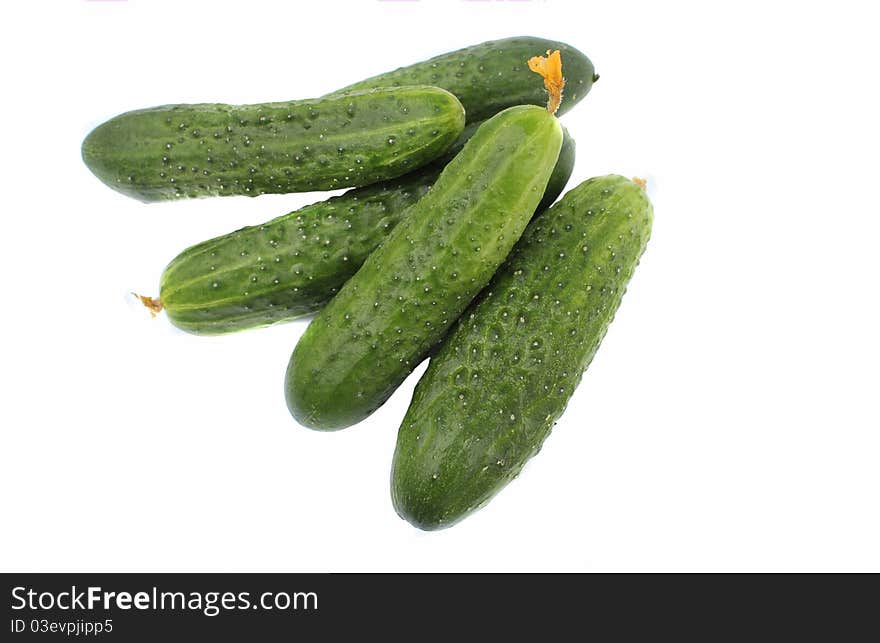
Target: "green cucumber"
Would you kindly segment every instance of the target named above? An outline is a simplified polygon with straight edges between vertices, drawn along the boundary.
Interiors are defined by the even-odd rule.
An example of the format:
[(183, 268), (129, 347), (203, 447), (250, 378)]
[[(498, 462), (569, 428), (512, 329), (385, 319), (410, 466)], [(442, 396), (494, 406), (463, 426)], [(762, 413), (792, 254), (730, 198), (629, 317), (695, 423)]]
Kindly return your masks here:
[(289, 411), (301, 424), (318, 430), (340, 429), (360, 421), (377, 409), (425, 356), (488, 281), (514, 245), (539, 204), (560, 151), (563, 131), (557, 119), (544, 109), (533, 106), (513, 106), (485, 122), (441, 174), (436, 183), (311, 323), (293, 351), (287, 370), (285, 387)]
[[(204, 242), (183, 251), (166, 267), (161, 280), (160, 301), (173, 324), (188, 332), (205, 335), (225, 333), (287, 321), (312, 312), (323, 306), (360, 267), (369, 255), (401, 220), (407, 209), (427, 193), (450, 158), (465, 143), (460, 139), (444, 158), (401, 178), (349, 191), (342, 195), (307, 206), (261, 225), (248, 227)], [(573, 169), (575, 152), (574, 141), (565, 129), (562, 147), (538, 211), (545, 209), (563, 190)], [(469, 124), (464, 134), (471, 135), (476, 128)]]
[(540, 213), (552, 205), (564, 190), (573, 171), (576, 157), (576, 145), (567, 128), (563, 127), (563, 140), (555, 166), (541, 200), (535, 212)]
[(523, 104), (544, 105), (548, 99), (545, 93), (526, 64), (530, 57), (543, 54), (549, 50), (559, 50), (565, 65), (565, 98), (559, 111), (560, 115), (571, 108), (587, 94), (598, 77), (591, 62), (582, 52), (564, 43), (537, 37), (521, 36), (486, 42), (451, 52), (353, 84), (331, 95), (336, 95), (350, 91), (379, 87), (420, 84), (442, 87), (456, 95), (465, 107), (468, 122), (483, 120), (508, 107)]
[(175, 198), (300, 192), (366, 185), (404, 175), (440, 156), (461, 134), (465, 118), (461, 104), (451, 93), (436, 87), (420, 86), (369, 90), (338, 97), (236, 106), (221, 104), (172, 105), (128, 112), (111, 119), (94, 129), (82, 144), (82, 156), (89, 169), (107, 186), (146, 203)]
[(417, 527), (428, 530), (449, 527), (485, 503), (519, 473), (526, 461), (538, 452), (596, 352), (648, 240), (653, 216), (652, 207), (643, 190), (633, 181), (614, 175), (584, 181), (531, 223), (501, 270), (465, 313), (440, 346), (418, 384), (399, 431), (392, 472), (392, 497), (397, 513)]

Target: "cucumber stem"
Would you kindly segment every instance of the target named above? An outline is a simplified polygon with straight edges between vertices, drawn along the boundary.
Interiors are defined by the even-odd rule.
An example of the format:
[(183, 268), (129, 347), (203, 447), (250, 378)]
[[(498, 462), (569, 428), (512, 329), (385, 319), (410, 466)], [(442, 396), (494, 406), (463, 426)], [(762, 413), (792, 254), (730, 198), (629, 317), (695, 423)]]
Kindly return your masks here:
[(132, 292), (133, 295), (138, 298), (145, 307), (149, 309), (151, 317), (155, 318), (164, 308), (163, 304), (160, 298), (153, 298)]
[(561, 55), (559, 50), (552, 51), (548, 50), (545, 56), (534, 56), (528, 60), (528, 66), (534, 72), (542, 76), (544, 80), (544, 86), (549, 95), (547, 109), (551, 114), (555, 114), (559, 108), (562, 98), (562, 94), (565, 83), (565, 79), (562, 75), (562, 66)]
[(639, 186), (642, 190), (646, 190), (647, 186), (647, 180), (639, 177), (634, 177), (633, 176), (632, 181)]

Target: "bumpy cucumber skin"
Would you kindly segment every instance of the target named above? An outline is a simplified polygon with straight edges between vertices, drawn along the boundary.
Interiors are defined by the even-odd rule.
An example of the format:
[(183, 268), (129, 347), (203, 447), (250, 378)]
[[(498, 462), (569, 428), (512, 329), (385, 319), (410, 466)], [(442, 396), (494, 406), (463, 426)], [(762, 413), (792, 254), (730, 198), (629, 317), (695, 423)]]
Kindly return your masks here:
[(483, 505), (518, 474), (527, 460), (537, 453), (566, 405), (602, 340), (648, 240), (654, 213), (643, 189), (627, 179), (613, 175), (588, 180), (567, 193), (556, 205), (534, 219), (499, 273), (465, 313), (440, 346), (418, 384), (399, 431), (392, 472), (392, 497), (397, 513), (417, 527), (427, 530), (449, 527)]
[[(176, 257), (163, 272), (160, 296), (170, 321), (183, 330), (200, 335), (216, 335), (288, 321), (320, 309), (355, 272), (401, 220), (407, 209), (427, 193), (450, 158), (449, 154), (460, 150), (464, 143), (461, 138), (444, 158), (401, 178), (350, 191), (337, 197), (307, 206), (261, 225), (244, 228), (189, 248)], [(561, 193), (573, 170), (575, 151), (574, 141), (564, 128), (564, 137), (559, 156), (538, 211), (545, 209)], [(475, 129), (468, 125), (465, 134), (471, 135)]]
[(342, 97), (236, 106), (220, 104), (171, 105), (129, 112), (115, 117), (94, 129), (82, 144), (82, 156), (89, 169), (105, 184), (122, 193), (145, 202), (194, 197), (300, 192), (367, 185), (403, 175), (439, 157), (461, 134), (465, 119), (461, 103), (450, 93), (437, 87), (403, 87), (356, 92)]
[(384, 402), (440, 338), (491, 277), (516, 242), (539, 204), (562, 145), (562, 131), (557, 119), (536, 106), (516, 106), (486, 121), (439, 177), (432, 189), (423, 197), (308, 327), (295, 349), (288, 366), (285, 389), (289, 411), (304, 426), (322, 430), (340, 429), (366, 418)]
[(433, 85), (446, 89), (456, 95), (465, 107), (468, 122), (482, 120), (508, 107), (522, 104), (545, 105), (548, 97), (538, 77), (528, 68), (527, 59), (550, 50), (560, 50), (566, 84), (559, 115), (569, 110), (587, 94), (598, 77), (591, 62), (582, 52), (564, 43), (537, 37), (523, 36), (487, 42), (448, 53), (352, 84), (331, 95), (370, 88), (417, 84)]

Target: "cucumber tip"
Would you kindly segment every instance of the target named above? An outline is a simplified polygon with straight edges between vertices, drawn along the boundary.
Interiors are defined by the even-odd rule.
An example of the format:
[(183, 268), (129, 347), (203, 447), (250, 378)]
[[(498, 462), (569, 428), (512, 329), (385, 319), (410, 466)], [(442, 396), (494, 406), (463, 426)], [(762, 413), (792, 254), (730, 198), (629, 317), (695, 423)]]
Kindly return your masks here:
[(150, 311), (151, 317), (155, 318), (159, 313), (163, 310), (164, 306), (160, 298), (154, 298), (138, 294), (132, 291), (132, 295), (139, 299), (142, 304)]

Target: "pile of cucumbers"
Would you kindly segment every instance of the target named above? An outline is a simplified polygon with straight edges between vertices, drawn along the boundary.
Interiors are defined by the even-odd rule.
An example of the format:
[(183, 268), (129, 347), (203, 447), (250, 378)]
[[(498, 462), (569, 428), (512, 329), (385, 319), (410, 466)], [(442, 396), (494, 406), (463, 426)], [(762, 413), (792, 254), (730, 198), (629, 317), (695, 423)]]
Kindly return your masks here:
[(140, 297), (154, 313), (164, 310), (174, 325), (196, 335), (215, 335), (278, 323), (317, 312), (290, 357), (284, 384), (288, 408), (298, 423), (316, 430), (339, 430), (361, 421), (382, 405), (420, 362), (431, 356), (399, 430), (392, 468), (392, 499), (399, 515), (426, 531), (451, 526), (490, 500), (538, 450), (565, 408), (604, 335), (650, 236), (653, 213), (642, 182), (612, 175), (585, 180), (558, 199), (574, 170), (575, 142), (556, 117), (583, 100), (598, 77), (588, 57), (569, 45), (532, 36), (482, 43), (362, 81), (317, 99), (247, 105), (206, 104), (170, 105), (124, 113), (95, 128), (81, 145), (86, 166), (108, 187), (145, 202), (197, 197), (281, 193), (353, 188), (343, 194), (185, 249), (163, 270), (158, 298)]

